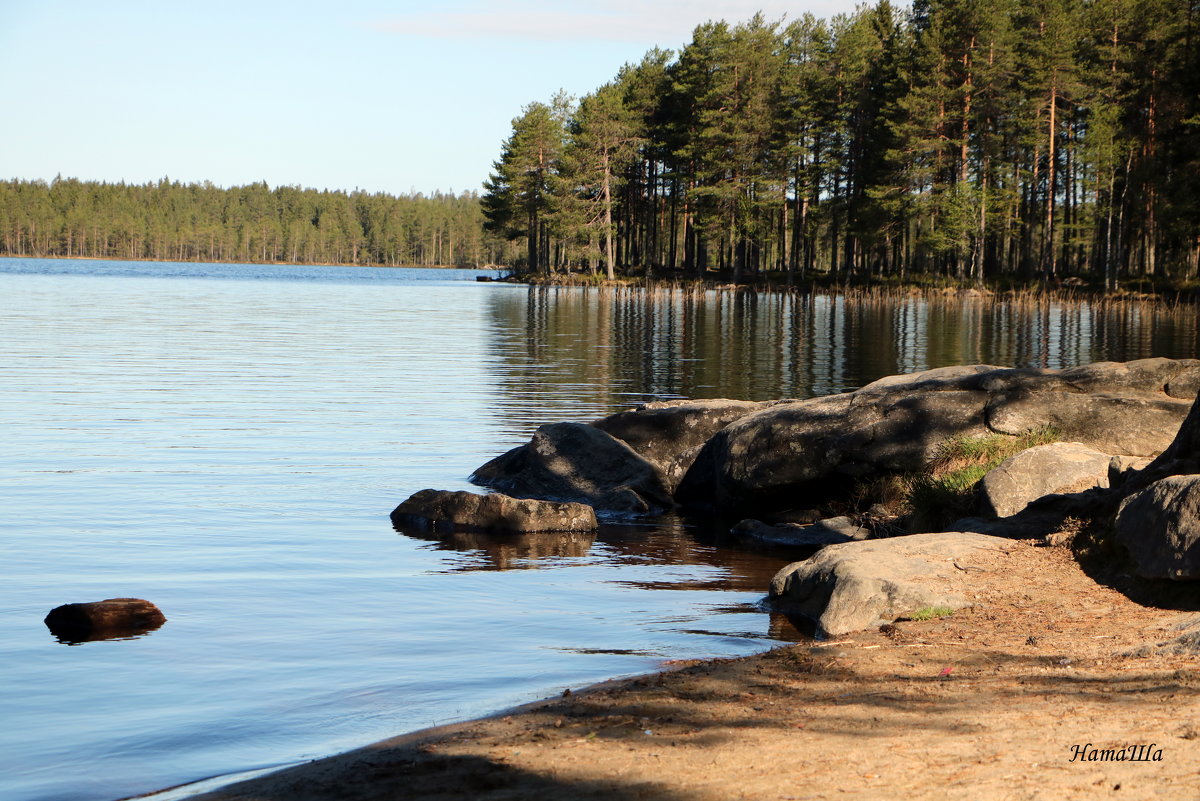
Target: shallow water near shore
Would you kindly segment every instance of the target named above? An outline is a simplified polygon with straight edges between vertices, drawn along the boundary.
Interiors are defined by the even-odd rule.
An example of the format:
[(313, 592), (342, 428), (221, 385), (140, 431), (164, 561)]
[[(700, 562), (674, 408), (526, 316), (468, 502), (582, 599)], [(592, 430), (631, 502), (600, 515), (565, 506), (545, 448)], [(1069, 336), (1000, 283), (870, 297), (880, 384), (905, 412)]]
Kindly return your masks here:
[[(786, 553), (736, 550), (722, 536), (673, 522), (603, 528), (594, 539), (517, 541), (469, 536), (437, 542), (397, 534), (387, 519), (394, 505), (420, 488), (467, 489), (470, 471), (551, 420), (586, 420), (649, 400), (679, 397), (804, 397), (846, 390), (888, 374), (958, 363), (1060, 366), (1152, 356), (1195, 357), (1200, 352), (1195, 311), (1157, 312), (1147, 306), (1019, 305), (960, 299), (857, 303), (826, 297), (526, 287), (475, 283), (472, 271), (0, 259), (0, 415), (7, 445), (0, 454), (4, 581), (0, 593), (0, 647), (6, 657), (0, 699), (0, 798), (108, 800), (211, 776), (317, 757), (432, 724), (479, 715), (568, 687), (653, 669), (664, 660), (751, 653), (799, 634), (756, 606)], [(55, 605), (119, 596), (143, 597), (158, 603), (169, 620), (146, 637), (70, 645), (56, 642), (41, 621)]]

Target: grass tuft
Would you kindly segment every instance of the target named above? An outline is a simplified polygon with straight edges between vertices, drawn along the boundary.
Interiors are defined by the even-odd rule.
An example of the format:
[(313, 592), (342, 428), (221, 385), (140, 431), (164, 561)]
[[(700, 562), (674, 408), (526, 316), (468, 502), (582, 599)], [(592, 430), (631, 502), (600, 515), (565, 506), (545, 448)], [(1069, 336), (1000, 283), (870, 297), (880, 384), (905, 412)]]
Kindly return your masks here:
[(925, 471), (905, 477), (903, 505), (909, 510), (909, 527), (911, 531), (936, 530), (972, 513), (977, 483), (991, 470), (1010, 457), (1028, 448), (1061, 440), (1061, 434), (1057, 429), (1047, 426), (1015, 436), (1000, 434), (951, 437), (939, 446)]
[(929, 606), (917, 610), (908, 616), (910, 620), (917, 621), (924, 621), (939, 618), (949, 617), (954, 614), (955, 610), (949, 607)]

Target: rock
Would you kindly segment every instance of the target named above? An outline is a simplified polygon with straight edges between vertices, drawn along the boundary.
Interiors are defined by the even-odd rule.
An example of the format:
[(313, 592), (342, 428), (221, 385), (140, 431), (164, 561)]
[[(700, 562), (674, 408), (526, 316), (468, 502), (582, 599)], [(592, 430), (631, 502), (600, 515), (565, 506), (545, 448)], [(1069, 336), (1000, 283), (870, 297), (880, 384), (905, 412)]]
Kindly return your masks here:
[(1125, 498), (1118, 510), (1115, 527), (1115, 537), (1129, 552), (1137, 566), (1137, 572), (1147, 578), (1200, 579), (1200, 475), (1179, 475), (1164, 478)]
[(980, 510), (984, 515), (1001, 518), (1017, 514), (1037, 499), (1049, 494), (1079, 491), (1095, 487), (1108, 487), (1110, 456), (1079, 443), (1058, 442), (1029, 448), (1006, 460), (985, 475), (980, 484)]
[(1128, 479), (1122, 486), (1122, 491), (1126, 496), (1137, 492), (1162, 478), (1173, 475), (1189, 475), (1200, 474), (1200, 396), (1194, 403), (1169, 446), (1148, 465)]
[(853, 523), (849, 517), (842, 516), (819, 521), (806, 525), (790, 523), (771, 525), (752, 519), (743, 520), (733, 527), (730, 533), (741, 539), (751, 540), (771, 545), (795, 547), (819, 547), (865, 539), (870, 536), (870, 531)]
[(1149, 465), (1153, 459), (1145, 457), (1136, 457), (1121, 455), (1111, 456), (1108, 471), (1108, 482), (1110, 487), (1119, 488), (1127, 481), (1131, 474), (1140, 471)]
[(575, 532), (596, 530), (597, 522), (594, 510), (586, 504), (513, 498), (499, 493), (483, 495), (462, 491), (455, 492), (426, 489), (418, 492), (396, 507), (391, 516), (393, 524), (400, 529), (411, 527), (421, 531), (451, 531), (458, 530), (513, 533), (553, 531)]
[(1200, 373), (1199, 360), (1147, 359), (1124, 364), (1104, 363), (1066, 370), (1000, 368), (986, 365), (944, 368), (903, 376), (889, 376), (850, 393), (770, 405), (736, 419), (709, 440), (680, 484), (675, 497), (690, 512), (767, 516), (773, 511), (846, 496), (856, 480), (867, 481), (887, 474), (920, 470), (942, 442), (953, 435), (1018, 434), (1052, 424), (1062, 437), (1109, 454), (1153, 455), (1169, 445), (1187, 413), (1188, 401), (1169, 395), (1166, 389), (1185, 386)]
[(1067, 392), (1041, 392), (999, 400), (989, 410), (987, 424), (995, 432), (1015, 435), (1043, 426), (1052, 426), (1069, 438), (1106, 452), (1142, 456), (1155, 455), (1168, 445), (1186, 413), (1186, 403), (1167, 396), (1113, 396), (1074, 394)]
[(54, 636), (63, 642), (74, 643), (98, 640), (131, 637), (150, 632), (162, 626), (166, 621), (165, 616), (154, 604), (144, 599), (130, 598), (114, 598), (96, 602), (70, 603), (55, 608), (45, 617), (44, 622)]
[(593, 426), (624, 442), (636, 453), (660, 470), (666, 490), (672, 494), (705, 443), (716, 433), (733, 421), (770, 404), (756, 402), (721, 399), (652, 402), (593, 422)]
[(516, 497), (579, 502), (592, 506), (601, 517), (620, 518), (662, 514), (674, 507), (663, 473), (626, 444), (594, 426), (577, 423), (558, 423), (540, 426), (528, 444), (515, 448), (480, 467), (471, 477), (472, 482), (508, 493)]
[(972, 604), (964, 594), (950, 587), (965, 574), (953, 564), (955, 560), (967, 560), (979, 548), (1000, 548), (1007, 540), (981, 534), (962, 532), (941, 532), (862, 541), (828, 546), (806, 560), (788, 565), (778, 572), (771, 583), (770, 598), (778, 609), (802, 614), (814, 620), (827, 636), (837, 636), (891, 622), (925, 608), (961, 609)]

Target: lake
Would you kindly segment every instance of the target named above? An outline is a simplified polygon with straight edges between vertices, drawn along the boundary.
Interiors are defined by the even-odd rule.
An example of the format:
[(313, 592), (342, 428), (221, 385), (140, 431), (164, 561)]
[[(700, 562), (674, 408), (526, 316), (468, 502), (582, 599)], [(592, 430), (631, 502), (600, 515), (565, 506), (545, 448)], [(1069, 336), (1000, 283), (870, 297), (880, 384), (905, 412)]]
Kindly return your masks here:
[[(0, 796), (8, 801), (106, 801), (177, 784), (310, 759), (437, 723), (468, 718), (602, 679), (654, 670), (666, 660), (749, 654), (802, 635), (758, 606), (770, 577), (789, 554), (735, 549), (720, 534), (678, 524), (603, 527), (594, 539), (459, 537), (442, 542), (400, 535), (389, 524), (390, 509), (419, 488), (468, 489), (471, 470), (524, 440), (544, 421), (587, 420), (649, 400), (685, 397), (806, 397), (851, 389), (884, 375), (961, 362), (1061, 367), (1098, 360), (1200, 355), (1195, 309), (1158, 310), (1143, 304), (1000, 303), (968, 298), (853, 301), (829, 296), (530, 287), (474, 281), (476, 271), (0, 259), (0, 422), (6, 435), (0, 457), (4, 582), (1, 589)], [(67, 645), (52, 637), (41, 620), (55, 605), (122, 596), (148, 598), (166, 613), (167, 624), (144, 637)]]

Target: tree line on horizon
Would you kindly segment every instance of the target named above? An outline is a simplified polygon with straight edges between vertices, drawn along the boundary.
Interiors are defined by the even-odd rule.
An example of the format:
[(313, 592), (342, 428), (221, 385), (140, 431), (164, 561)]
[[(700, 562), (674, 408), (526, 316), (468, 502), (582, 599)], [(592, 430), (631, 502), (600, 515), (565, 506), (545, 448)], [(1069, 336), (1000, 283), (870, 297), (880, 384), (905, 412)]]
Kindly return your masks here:
[(52, 182), (21, 180), (0, 181), (0, 256), (77, 257), (190, 261), (270, 262), (412, 266), (480, 266), (506, 261), (513, 246), (485, 231), (479, 197), (475, 192), (392, 195), (381, 193), (331, 191), (285, 186), (272, 189), (264, 182), (224, 188), (207, 183), (182, 183), (165, 179), (144, 185), (55, 178)]
[(515, 120), (481, 198), (486, 228), (522, 246), (515, 267), (533, 273), (573, 272), (704, 276), (714, 270), (736, 282), (771, 273), (801, 280), (820, 274), (844, 281), (933, 274), (962, 282), (1056, 280), (1075, 276), (1114, 289), (1122, 279), (1196, 280), (1200, 254), (1200, 0), (918, 0), (905, 10), (883, 0), (846, 15), (772, 22), (759, 15), (744, 23), (707, 22), (677, 54), (657, 48), (578, 101), (563, 95), (529, 104)]

